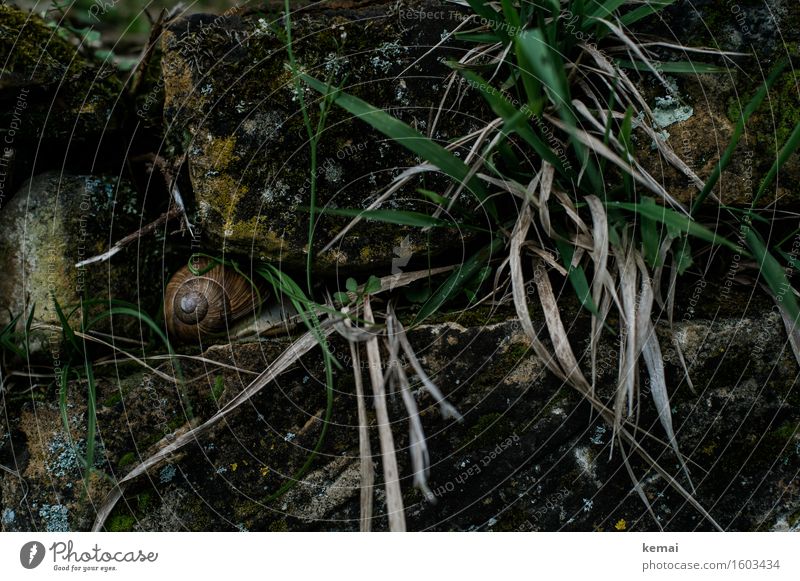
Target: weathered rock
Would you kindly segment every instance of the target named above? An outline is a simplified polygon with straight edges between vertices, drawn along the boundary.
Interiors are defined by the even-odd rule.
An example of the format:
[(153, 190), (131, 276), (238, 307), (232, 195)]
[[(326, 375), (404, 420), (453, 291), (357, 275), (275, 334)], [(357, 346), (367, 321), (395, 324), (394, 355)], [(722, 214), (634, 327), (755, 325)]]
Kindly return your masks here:
[[(389, 401), (410, 530), (657, 530), (632, 487), (617, 451), (609, 458), (611, 432), (576, 394), (549, 375), (514, 320), (505, 320), (506, 313), (472, 313), (465, 328), (458, 321), (421, 327), (409, 335), (426, 369), (464, 416), (463, 424), (443, 420), (429, 394), (415, 391), (431, 455), (430, 484), (438, 502), (430, 504), (411, 486), (406, 415), (398, 397)], [(345, 369), (337, 374), (333, 421), (320, 455), (301, 483), (277, 500), (270, 496), (302, 465), (318, 437), (325, 403), (322, 368), (317, 354), (304, 357), (302, 366), (286, 373), (209, 434), (129, 489), (106, 525), (111, 530), (357, 530), (359, 508), (358, 441), (353, 379), (346, 345), (334, 343), (334, 354)], [(689, 365), (695, 392), (687, 386), (666, 329), (661, 329), (676, 434), (691, 467), (698, 498), (724, 528), (732, 530), (796, 530), (800, 517), (795, 475), (800, 465), (800, 409), (795, 380), (798, 372), (777, 316), (758, 311), (716, 321), (685, 316), (675, 333)], [(93, 479), (89, 498), (80, 499), (80, 474), (64, 452), (58, 408), (53, 399), (23, 402), (1, 430), (0, 462), (19, 470), (27, 485), (10, 474), (2, 474), (2, 506), (16, 516), (2, 525), (7, 530), (47, 529), (67, 524), (72, 529), (86, 528), (109, 485), (103, 478)], [(117, 478), (154, 450), (155, 442), (187, 422), (176, 390), (153, 375), (127, 372), (98, 378), (99, 468)], [(632, 456), (633, 468), (641, 479), (661, 526), (669, 530), (705, 530), (711, 527), (661, 480)], [(185, 395), (197, 419), (208, 417), (250, 381), (249, 376), (221, 368), (204, 381), (188, 384)], [(274, 339), (258, 344), (211, 348), (206, 356), (258, 372), (288, 344), (287, 339)], [(617, 347), (608, 341), (598, 355), (598, 394), (611, 397)], [(85, 390), (73, 385), (68, 394), (72, 439), (80, 443), (84, 428)], [(375, 531), (387, 528), (380, 456), (376, 456)], [(661, 431), (644, 384), (640, 425), (660, 437)], [(678, 463), (667, 454), (659, 460), (680, 479)], [(576, 318), (575, 337), (585, 332), (585, 318)], [(184, 369), (191, 378), (203, 372), (201, 365)], [(373, 451), (379, 450), (372, 417)]]
[[(39, 175), (27, 182), (5, 206), (0, 214), (0, 304), (0, 318), (21, 315), (23, 322), (35, 305), (35, 322), (58, 323), (54, 298), (64, 310), (79, 303), (80, 299), (104, 301), (107, 307), (109, 299), (119, 299), (138, 304), (149, 311), (160, 302), (162, 277), (152, 276), (160, 264), (155, 239), (146, 239), (138, 248), (135, 244), (117, 254), (109, 261), (76, 268), (76, 263), (104, 252), (116, 241), (140, 228), (143, 217), (147, 215), (138, 194), (126, 181), (104, 176), (76, 176), (51, 172)], [(145, 277), (138, 275), (143, 267), (149, 274)]]
[[(549, 375), (507, 310), (495, 314), (472, 308), (455, 321), (447, 314), (410, 334), (425, 367), (465, 417), (461, 425), (442, 420), (431, 398), (422, 389), (416, 393), (432, 459), (430, 484), (438, 503), (429, 505), (412, 486), (405, 412), (399, 397), (389, 401), (410, 530), (611, 530), (705, 530), (711, 526), (634, 456), (631, 461), (654, 508), (658, 524), (643, 509), (617, 453), (610, 457), (611, 432), (576, 394)], [(172, 125), (171, 141), (185, 137), (198, 215), (208, 246), (301, 265), (305, 260), (308, 151), (280, 40), (259, 16), (197, 17), (173, 27), (165, 37), (166, 117)], [(724, 528), (735, 530), (797, 530), (800, 517), (796, 474), (800, 465), (798, 370), (778, 319), (764, 297), (736, 294), (719, 285), (692, 286), (682, 279), (674, 340), (686, 357), (695, 389), (688, 388), (671, 335), (660, 329), (677, 438), (691, 468), (698, 499)], [(272, 494), (304, 464), (319, 435), (326, 402), (320, 357), (314, 352), (207, 435), (131, 486), (106, 525), (109, 530), (355, 530), (358, 526), (358, 440), (354, 388), (347, 345), (337, 342), (333, 352), (344, 368), (336, 373), (334, 416), (323, 449), (300, 484), (276, 500)], [(117, 369), (96, 366), (98, 421), (95, 469), (84, 494), (79, 457), (86, 452), (87, 385), (72, 381), (66, 392), (67, 435), (53, 386), (4, 384), (0, 445), (0, 471), (0, 524), (3, 530), (86, 530), (113, 481), (155, 450), (162, 439), (212, 415), (290, 344), (288, 338), (210, 348), (204, 355), (250, 373), (193, 362), (184, 366), (184, 376), (192, 379), (179, 394), (174, 385), (129, 363)], [(335, 9), (298, 14), (294, 25), (298, 63), (313, 75), (347, 82), (348, 90), (395, 113), (424, 132), (440, 100), (444, 72), (438, 57), (459, 55), (458, 44), (448, 43), (396, 78), (456, 23), (451, 5), (434, 2), (371, 3), (358, 9), (346, 2)], [(79, 283), (73, 264), (140, 226), (136, 196), (125, 185), (50, 174), (37, 178), (2, 210), (0, 231), (0, 270), (24, 274), (0, 278), (0, 295), (15, 315), (33, 303), (48, 309), (51, 289), (66, 304)], [(320, 201), (333, 207), (363, 207), (401, 169), (419, 160), (335, 108), (320, 147)], [(704, 178), (731, 134), (736, 114), (730, 100), (747, 92), (741, 78), (704, 77), (680, 82), (679, 90), (694, 114), (667, 128), (673, 147)], [(722, 202), (748, 205), (747, 172), (760, 176), (774, 158), (773, 129), (780, 140), (798, 119), (796, 88), (789, 76), (778, 83), (776, 123), (764, 112), (754, 117), (753, 142), (744, 143), (723, 183)], [(419, 251), (422, 243), (405, 228), (360, 228), (320, 265), (377, 268), (392, 260), (395, 249)], [(144, 289), (136, 300), (135, 247), (93, 270), (86, 283), (93, 297), (160, 302), (160, 289)], [(486, 123), (479, 102), (462, 101), (463, 110), (446, 112), (436, 139), (449, 140)], [(598, 395), (611, 399), (618, 347), (608, 340), (597, 355)], [(640, 426), (664, 438), (642, 373)], [(588, 327), (574, 304), (558, 299), (573, 338), (587, 337)], [(19, 96), (28, 85), (17, 73), (3, 89), (12, 115), (23, 116)], [(376, 457), (376, 531), (387, 528), (380, 457)], [(663, 176), (672, 193), (687, 201), (693, 192), (683, 176), (670, 170)], [(404, 19), (402, 9), (444, 6), (445, 18)], [(782, 171), (779, 195), (791, 196), (798, 169), (796, 159)], [(315, 238), (322, 244), (347, 220), (325, 216)], [(85, 244), (80, 205), (90, 191), (96, 203)], [(660, 178), (663, 166), (640, 138), (645, 164)], [(136, 211), (111, 214), (108, 192)], [(667, 453), (659, 460), (681, 480), (679, 464)], [(148, 262), (146, 282), (160, 284), (160, 273)], [(662, 91), (643, 76), (649, 100)], [(647, 438), (643, 441), (656, 456), (663, 450)], [(372, 449), (379, 450), (371, 414)], [(667, 16), (679, 19), (683, 3)], [(53, 322), (52, 309), (39, 315)], [(579, 354), (587, 345), (573, 339)], [(439, 251), (448, 244), (433, 238)]]
[(5, 4), (0, 7), (0, 58), (4, 64), (0, 77), (0, 136), (2, 140), (0, 176), (0, 207), (4, 204), (22, 181), (45, 170), (63, 167), (66, 160), (84, 167), (95, 167), (110, 157), (109, 144), (114, 141), (114, 131), (119, 128), (123, 112), (122, 86), (112, 65), (95, 62), (83, 55), (62, 36), (67, 29), (48, 26), (41, 17)]
[[(281, 20), (234, 14), (220, 17), (198, 16), (174, 26), (165, 36), (163, 67), (166, 89), (166, 119), (174, 124), (173, 133), (188, 130), (189, 167), (196, 196), (198, 219), (211, 241), (261, 260), (279, 260), (291, 267), (304, 263), (308, 237), (309, 149), (292, 78), (287, 70)], [(461, 21), (450, 3), (412, 1), (396, 3), (371, 2), (368, 6), (300, 11), (295, 16), (295, 51), (300, 66), (313, 76), (346, 86), (348, 90), (425, 132), (439, 105), (448, 69), (438, 61), (459, 56), (465, 48), (451, 40), (425, 54)], [(663, 128), (671, 146), (701, 180), (708, 178), (732, 135), (739, 112), (761, 81), (732, 66), (730, 75), (665, 75), (677, 84), (670, 95), (646, 73), (640, 83), (653, 108), (657, 98), (671, 97), (692, 113)], [(363, 208), (403, 169), (419, 161), (408, 152), (334, 107), (319, 147), (317, 172), (320, 208)], [(774, 162), (776, 153), (800, 118), (800, 100), (793, 73), (787, 72), (770, 94), (771, 107), (764, 105), (748, 123), (747, 133), (714, 193), (726, 205), (748, 206), (752, 201), (760, 179)], [(441, 252), (460, 237), (454, 231), (437, 236), (429, 247), (409, 229), (381, 224), (379, 229), (363, 225), (318, 260), (319, 267), (382, 268), (404, 252), (416, 255)], [(689, 204), (699, 191), (686, 175), (664, 162), (644, 133), (636, 132), (639, 159), (675, 198)], [(774, 51), (785, 41), (797, 45), (797, 7), (773, 10), (781, 26), (763, 26), (766, 7), (746, 6), (751, 36), (741, 42), (755, 42), (758, 35), (773, 35), (758, 47)], [(479, 95), (469, 93), (441, 118), (435, 137), (443, 142), (486, 124), (494, 116), (486, 112)], [(668, 37), (686, 29), (699, 30), (706, 12), (720, 10), (712, 3), (698, 3), (699, 12), (681, 7), (666, 11), (660, 29), (645, 21), (640, 28)], [(758, 202), (759, 206), (796, 204), (800, 159), (795, 155), (783, 168), (777, 186)], [(322, 215), (315, 231), (316, 251), (341, 229), (347, 218)], [(422, 184), (421, 179), (394, 197), (389, 208), (422, 209), (414, 189)], [(741, 26), (739, 16), (731, 12), (713, 33), (721, 36), (731, 26)], [(315, 124), (319, 94), (307, 88), (305, 94)], [(696, 43), (697, 34), (680, 34), (679, 42)], [(658, 53), (665, 61), (676, 57), (675, 52)], [(744, 71), (749, 59), (739, 58)]]
[[(729, 78), (719, 75), (701, 75), (695, 78), (685, 77), (677, 85), (681, 86), (682, 103), (693, 111), (688, 118), (665, 127), (662, 134), (675, 152), (702, 181), (708, 178), (717, 166), (720, 156), (732, 138), (742, 108), (759, 87), (753, 83), (745, 91)], [(800, 120), (800, 94), (794, 89), (793, 74), (785, 74), (770, 93), (774, 115), (767, 102), (749, 119), (746, 132), (714, 190), (720, 204), (736, 207), (748, 207), (754, 202), (761, 178), (769, 171), (780, 149)], [(656, 150), (651, 138), (637, 131), (638, 143), (637, 156), (644, 167), (661, 182), (669, 193), (682, 202), (690, 205), (696, 198), (700, 190), (691, 177), (666, 163)], [(800, 180), (800, 156), (793, 155), (782, 168), (779, 180), (755, 203), (755, 207), (795, 207), (800, 199), (797, 184)], [(733, 72), (732, 77), (737, 78), (741, 73)], [(709, 205), (715, 204), (709, 199)]]
[[(726, 68), (726, 73), (663, 75), (676, 84), (673, 96), (683, 106), (691, 108), (691, 115), (687, 119), (663, 128), (667, 141), (694, 173), (704, 180), (711, 174), (729, 143), (743, 110), (779, 60), (788, 57), (796, 60), (800, 43), (800, 4), (778, 0), (759, 0), (751, 2), (681, 1), (669, 7), (656, 19), (645, 19), (635, 27), (639, 32), (656, 35), (670, 42), (744, 53), (724, 61), (707, 54), (683, 54), (667, 50), (655, 50), (656, 58), (664, 61), (692, 59), (699, 62), (710, 62)], [(792, 131), (800, 122), (800, 98), (796, 61), (778, 78), (762, 104), (749, 119), (737, 149), (714, 191), (721, 204), (737, 207), (749, 207), (760, 185)], [(696, 198), (699, 190), (687, 175), (667, 164), (655, 150), (649, 137), (639, 131), (637, 155), (642, 164), (678, 199), (688, 204)], [(800, 199), (800, 156), (794, 154), (782, 168), (777, 181), (755, 205), (759, 207), (796, 207)], [(651, 107), (656, 107), (658, 98), (668, 97), (668, 91), (650, 73), (643, 73), (639, 83)]]
[[(305, 263), (309, 218), (311, 171), (308, 139), (282, 36), (283, 21), (256, 16), (196, 16), (173, 26), (164, 36), (165, 115), (175, 134), (188, 129), (187, 151), (198, 219), (208, 237), (233, 251), (294, 266)], [(294, 51), (299, 67), (335, 87), (345, 84), (348, 92), (390, 112), (425, 134), (431, 130), (450, 72), (443, 59), (459, 59), (465, 48), (451, 39), (436, 49), (446, 31), (460, 24), (458, 7), (444, 2), (414, 0), (401, 2), (372, 2), (363, 7), (298, 11), (294, 16)], [(317, 150), (318, 208), (365, 208), (402, 171), (423, 161), (336, 106), (332, 108)], [(392, 262), (398, 248), (412, 253), (435, 254), (461, 247), (463, 233), (453, 229), (435, 232), (429, 243), (417, 229), (383, 224), (363, 224), (318, 260), (319, 268), (385, 268)], [(482, 127), (489, 118), (479, 97), (458, 101), (452, 96), (432, 135), (441, 144)], [(433, 210), (419, 201), (416, 188), (440, 189), (445, 180), (427, 173), (396, 194), (384, 208)], [(315, 251), (319, 251), (350, 219), (325, 214), (319, 218), (315, 235)], [(303, 93), (314, 128), (319, 116), (320, 94), (307, 87)], [(409, 10), (435, 10), (443, 19), (405, 18)], [(461, 200), (473, 204), (468, 193)]]
[(746, 0), (734, 3), (721, 3), (714, 0), (679, 0), (660, 14), (662, 18), (641, 21), (641, 26), (664, 37), (684, 42), (690, 38), (705, 46), (717, 47), (722, 50), (749, 53), (754, 52), (761, 58), (772, 58), (776, 51), (783, 53), (797, 37), (796, 23), (800, 15), (800, 8), (796, 3), (783, 0)]

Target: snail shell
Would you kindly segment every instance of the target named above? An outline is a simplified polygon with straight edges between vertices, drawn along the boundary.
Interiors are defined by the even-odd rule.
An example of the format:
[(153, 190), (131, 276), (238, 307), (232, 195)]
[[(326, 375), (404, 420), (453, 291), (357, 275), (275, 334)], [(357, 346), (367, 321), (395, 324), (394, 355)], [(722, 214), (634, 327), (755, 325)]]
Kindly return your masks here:
[(202, 272), (211, 264), (208, 259), (203, 258), (192, 264), (194, 269), (202, 274), (194, 275), (186, 265), (175, 273), (166, 287), (164, 309), (168, 333), (171, 338), (186, 342), (197, 341), (201, 336), (224, 332), (233, 324), (254, 311), (259, 305), (259, 299), (264, 299), (264, 288), (256, 289), (252, 282), (231, 268), (218, 264), (206, 272)]

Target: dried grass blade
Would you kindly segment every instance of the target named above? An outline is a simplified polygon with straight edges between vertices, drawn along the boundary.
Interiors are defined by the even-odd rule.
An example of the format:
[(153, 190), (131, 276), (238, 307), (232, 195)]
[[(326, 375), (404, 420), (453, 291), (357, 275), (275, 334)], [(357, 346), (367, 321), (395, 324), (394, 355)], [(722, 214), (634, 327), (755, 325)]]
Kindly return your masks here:
[[(629, 174), (638, 182), (661, 197), (673, 207), (687, 215), (688, 211), (671, 195), (665, 190), (663, 186), (648, 173), (634, 160), (633, 165), (624, 161), (613, 151), (595, 136), (585, 131), (574, 129), (573, 133), (574, 137), (597, 154), (607, 159)], [(571, 130), (565, 124), (552, 116), (546, 115), (547, 120), (564, 131)]]
[[(620, 80), (631, 96), (636, 100), (639, 105), (638, 109), (645, 111), (648, 117), (652, 119), (653, 113), (646, 100), (630, 80), (627, 75), (618, 69), (612, 62), (608, 60), (605, 54), (599, 50), (586, 43), (581, 43), (580, 47), (591, 55), (600, 68), (603, 73), (615, 80)], [(610, 83), (606, 83), (611, 87), (614, 87)]]
[[(461, 265), (450, 265), (452, 266), (441, 267), (416, 271), (399, 273), (400, 274), (390, 275), (380, 278), (380, 288), (371, 294), (377, 294), (387, 290), (391, 290), (408, 285), (416, 281), (452, 271)], [(362, 285), (361, 290), (365, 287)]]
[(555, 171), (552, 165), (545, 161), (542, 166), (538, 202), (539, 214), (539, 218), (545, 232), (549, 237), (553, 238), (554, 234), (550, 220), (549, 209), (549, 200), (552, 189)]
[(630, 463), (629, 457), (625, 449), (624, 444), (621, 438), (618, 438), (618, 444), (625, 468), (628, 473), (630, 478), (634, 485), (635, 490), (647, 509), (653, 520), (659, 528), (663, 532), (663, 528), (650, 503), (642, 486), (640, 481), (636, 476)]
[(454, 406), (450, 404), (442, 393), (425, 372), (410, 343), (407, 338), (405, 330), (399, 320), (395, 318), (398, 331), (397, 336), (399, 343), (414, 371), (426, 389), (436, 401), (440, 408), (440, 412), (443, 418), (447, 419), (452, 418), (458, 421), (462, 421), (463, 417)]
[[(143, 360), (111, 343), (102, 340), (91, 334), (87, 334), (79, 331), (73, 331), (76, 337), (87, 341), (99, 344), (112, 350), (117, 354), (138, 364), (147, 369), (151, 373), (169, 382), (174, 382), (176, 378), (149, 365)], [(38, 328), (35, 324), (32, 328)]]
[(555, 376), (562, 380), (566, 381), (566, 377), (553, 356), (539, 339), (533, 325), (528, 309), (526, 287), (522, 271), (521, 258), (521, 248), (531, 224), (532, 218), (530, 207), (526, 204), (522, 209), (511, 236), (510, 244), (509, 265), (512, 284), (512, 294), (516, 312), (523, 330), (531, 342), (532, 347), (539, 358)]
[(601, 332), (610, 307), (610, 301), (603, 301), (604, 278), (609, 274), (607, 268), (608, 262), (609, 248), (607, 214), (601, 201), (597, 196), (591, 195), (584, 198), (592, 216), (592, 235), (594, 247), (590, 255), (594, 264), (594, 276), (592, 280), (592, 297), (595, 305), (599, 305), (601, 317), (591, 316), (591, 327), (590, 351), (592, 374), (592, 394), (596, 383), (596, 356)]
[(614, 246), (619, 274), (620, 293), (622, 302), (620, 348), (619, 376), (614, 408), (614, 421), (613, 425), (615, 433), (620, 428), (626, 399), (628, 403), (628, 416), (632, 413), (633, 400), (635, 385), (635, 372), (637, 355), (636, 348), (636, 294), (637, 274), (635, 262), (630, 251), (626, 252)]
[(536, 285), (540, 302), (556, 356), (569, 382), (583, 391), (589, 391), (591, 387), (581, 371), (567, 336), (565, 328), (561, 319), (556, 300), (548, 277), (543, 267), (539, 269), (540, 263), (538, 259), (534, 259), (534, 266), (535, 270), (534, 281)]
[(409, 449), (411, 457), (414, 480), (414, 484), (423, 494), (430, 503), (435, 502), (435, 498), (427, 483), (427, 478), (429, 474), (430, 458), (426, 443), (426, 439), (416, 400), (411, 392), (409, 380), (399, 360), (400, 342), (397, 334), (399, 321), (389, 307), (387, 314), (387, 339), (390, 345), (390, 355), (388, 368), (399, 387), (402, 399), (409, 418)]
[[(692, 494), (688, 491), (652, 457), (649, 453), (625, 427), (621, 426), (617, 432), (619, 439), (626, 441), (633, 451), (637, 453), (645, 462), (649, 466), (665, 479), (668, 485), (678, 493), (720, 532), (724, 530)], [(615, 416), (614, 412), (586, 390), (578, 389), (582, 393), (600, 416), (609, 424), (613, 424)], [(633, 429), (638, 429), (635, 425)]]
[(435, 498), (427, 483), (430, 461), (424, 432), (415, 400), (411, 392), (408, 379), (403, 368), (396, 362), (397, 379), (400, 385), (400, 389), (403, 401), (409, 416), (409, 433), (410, 441), (409, 445), (414, 475), (414, 484), (424, 495), (429, 502), (435, 502)]
[(92, 531), (101, 530), (107, 517), (121, 496), (125, 486), (139, 476), (158, 465), (187, 444), (198, 441), (199, 437), (210, 431), (215, 425), (225, 418), (234, 410), (251, 398), (314, 347), (318, 345), (319, 333), (326, 338), (333, 330), (329, 322), (321, 322), (322, 329), (317, 333), (310, 331), (299, 338), (276, 359), (255, 379), (239, 394), (219, 410), (216, 414), (200, 425), (176, 437), (169, 435), (158, 442), (159, 451), (136, 466), (120, 480), (104, 501), (98, 513)]
[(637, 314), (637, 353), (641, 351), (650, 379), (650, 389), (653, 402), (656, 407), (660, 423), (666, 434), (669, 442), (679, 461), (694, 493), (694, 487), (685, 460), (679, 449), (678, 443), (674, 431), (661, 349), (651, 318), (652, 307), (654, 300), (654, 296), (651, 284), (644, 261), (637, 252), (636, 257), (637, 266), (642, 278), (642, 290), (638, 301), (639, 307)]
[(548, 250), (543, 249), (531, 242), (527, 242), (522, 246), (524, 248), (533, 254), (538, 257), (550, 267), (564, 277), (567, 277), (569, 273), (565, 267), (559, 263), (558, 259)]
[[(404, 171), (394, 179), (386, 191), (364, 209), (366, 211), (377, 209), (384, 202), (390, 198), (410, 180), (416, 174), (428, 172), (436, 172), (441, 171), (435, 166), (428, 163), (423, 163)], [(323, 249), (319, 251), (318, 255), (321, 255), (328, 251), (363, 219), (358, 216), (353, 219), (328, 242)]]
[[(527, 189), (521, 184), (511, 179), (501, 179), (481, 173), (475, 175), (479, 179), (513, 195), (524, 200), (528, 200), (530, 188), (535, 188), (536, 180), (535, 176)], [(536, 199), (530, 200), (530, 202), (535, 205), (537, 203)]]
[(354, 375), (359, 425), (360, 486), (360, 530), (368, 533), (371, 529), (373, 511), (374, 479), (374, 468), (368, 429), (368, 420), (361, 368), (361, 360), (358, 345), (353, 342), (349, 342)]
[[(384, 381), (381, 371), (381, 359), (377, 337), (374, 337), (366, 343), (369, 372), (373, 390), (380, 444), (385, 484), (389, 527), (391, 531), (404, 532), (406, 528), (402, 495), (400, 487), (396, 453), (387, 407)], [(374, 324), (374, 318), (368, 295), (364, 301), (364, 319), (369, 324)]]
[(623, 32), (623, 30), (611, 22), (601, 18), (597, 18), (597, 21), (601, 22), (609, 28), (614, 34), (618, 38), (645, 64), (656, 77), (662, 86), (670, 86), (662, 75), (660, 71), (643, 52), (639, 44), (630, 39), (630, 37)]

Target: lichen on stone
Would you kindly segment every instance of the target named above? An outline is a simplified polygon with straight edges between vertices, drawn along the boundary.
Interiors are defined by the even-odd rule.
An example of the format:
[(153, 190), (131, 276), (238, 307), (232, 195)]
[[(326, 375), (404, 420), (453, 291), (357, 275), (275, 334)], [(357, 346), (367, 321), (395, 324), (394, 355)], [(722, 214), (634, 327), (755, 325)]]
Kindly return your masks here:
[(45, 504), (38, 511), (39, 516), (43, 519), (46, 532), (70, 532), (69, 517), (69, 512), (66, 506), (59, 504)]

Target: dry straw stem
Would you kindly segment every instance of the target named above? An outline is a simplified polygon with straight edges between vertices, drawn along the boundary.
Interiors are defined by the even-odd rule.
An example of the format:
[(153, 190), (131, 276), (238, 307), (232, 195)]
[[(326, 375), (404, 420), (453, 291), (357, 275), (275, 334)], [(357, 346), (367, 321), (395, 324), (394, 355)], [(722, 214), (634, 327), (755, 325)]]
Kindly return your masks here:
[(654, 402), (661, 424), (668, 436), (668, 443), (679, 459), (682, 471), (689, 478), (688, 468), (678, 449), (670, 414), (661, 353), (651, 319), (651, 311), (654, 300), (652, 287), (641, 257), (627, 240), (625, 249), (614, 247), (620, 292), (619, 299), (615, 292), (615, 284), (607, 269), (609, 258), (605, 211), (599, 199), (589, 195), (587, 202), (593, 217), (593, 233), (599, 237), (593, 240), (589, 256), (594, 261), (597, 275), (592, 288), (595, 304), (600, 304), (600, 318), (594, 315), (592, 343), (595, 351), (600, 327), (605, 320), (613, 298), (621, 313), (621, 326), (619, 382), (613, 411), (608, 408), (594, 396), (594, 384), (587, 381), (580, 369), (564, 328), (549, 279), (539, 258), (534, 258), (534, 279), (553, 348), (552, 354), (539, 339), (528, 312), (526, 286), (522, 270), (521, 254), (527, 243), (528, 232), (532, 224), (531, 204), (524, 203), (510, 240), (509, 263), (514, 303), (519, 320), (537, 355), (556, 376), (579, 391), (614, 429), (615, 439), (620, 445), (623, 463), (632, 478), (635, 489), (651, 513), (652, 509), (622, 445), (627, 444), (708, 520), (716, 527), (721, 528), (696, 499), (646, 451), (625, 426), (632, 413), (635, 393), (637, 361), (641, 355), (650, 376)]
[(445, 397), (436, 385), (431, 380), (424, 370), (410, 343), (407, 338), (405, 330), (392, 311), (392, 315), (397, 331), (397, 337), (404, 352), (415, 373), (425, 388), (436, 401), (440, 408), (440, 412), (445, 419), (454, 419), (457, 421), (463, 421), (463, 418), (456, 408), (446, 401)]
[[(99, 509), (92, 530), (97, 532), (101, 530), (108, 516), (130, 482), (154, 468), (188, 444), (194, 442), (199, 443), (199, 438), (208, 432), (241, 405), (251, 398), (314, 347), (318, 345), (318, 336), (311, 330), (298, 339), (262, 372), (254, 381), (210, 418), (199, 426), (188, 431), (177, 437), (167, 436), (156, 445), (163, 447), (156, 453), (135, 467), (120, 480)], [(328, 337), (333, 331), (330, 321), (324, 321), (320, 323), (322, 337)]]
[[(387, 406), (384, 380), (381, 373), (382, 365), (377, 336), (373, 336), (366, 343), (366, 348), (369, 372), (373, 392), (385, 484), (387, 508), (390, 530), (396, 532), (404, 532), (406, 528), (403, 503), (399, 480), (399, 472), (397, 464), (395, 448)], [(368, 295), (364, 301), (364, 319), (369, 324), (374, 324), (374, 318), (370, 303), (370, 299)]]
[[(608, 222), (604, 206), (597, 196), (591, 195), (584, 198), (592, 216), (593, 229), (592, 234), (594, 245), (590, 255), (594, 265), (595, 272), (592, 282), (592, 300), (599, 309), (599, 317), (591, 316), (590, 352), (592, 375), (592, 394), (596, 385), (596, 363), (597, 351), (603, 326), (610, 310), (612, 296), (617, 305), (619, 303), (611, 276), (608, 271), (608, 260), (609, 256), (608, 243)], [(603, 293), (604, 288), (608, 288), (610, 292)]]
[(408, 413), (409, 423), (409, 447), (414, 477), (414, 485), (421, 490), (429, 502), (435, 502), (435, 497), (427, 484), (427, 478), (430, 464), (425, 435), (416, 401), (411, 391), (408, 379), (398, 357), (400, 349), (400, 343), (397, 333), (397, 322), (390, 308), (387, 314), (387, 339), (389, 346), (389, 361), (386, 372), (393, 389), (399, 388), (404, 405)]
[(635, 180), (660, 197), (677, 210), (688, 216), (688, 210), (670, 194), (664, 188), (659, 182), (636, 161), (627, 162), (595, 136), (581, 129), (575, 128), (570, 128), (559, 119), (545, 113), (544, 117), (551, 123), (563, 131), (571, 131), (575, 138), (595, 153), (611, 162), (630, 175)]
[[(91, 333), (86, 333), (78, 331), (72, 331), (77, 338), (111, 349), (117, 356), (121, 356), (125, 360), (129, 360), (140, 365), (158, 377), (169, 382), (175, 382), (175, 377), (159, 370), (146, 363), (146, 360), (140, 358), (118, 347), (114, 344), (103, 340)], [(43, 330), (62, 333), (63, 330), (61, 326), (43, 323), (34, 323), (31, 327), (31, 331)], [(112, 363), (120, 363), (116, 359)]]
[[(188, 431), (180, 436), (168, 435), (156, 444), (159, 451), (135, 467), (123, 477), (109, 494), (98, 511), (93, 530), (97, 531), (101, 530), (107, 518), (124, 493), (125, 489), (130, 482), (157, 466), (188, 443), (197, 441), (234, 410), (252, 397), (319, 343), (318, 339), (310, 330), (299, 338), (274, 361), (237, 396), (201, 425)], [(388, 276), (380, 279), (380, 287), (374, 294), (393, 288), (403, 286), (424, 278), (453, 270), (455, 266), (405, 273), (401, 276)], [(175, 382), (175, 378), (151, 367), (142, 360), (126, 353), (129, 358), (139, 363), (158, 376), (170, 382)], [(332, 319), (327, 319), (321, 323), (323, 336), (327, 337), (334, 331)], [(47, 325), (42, 327), (51, 330), (61, 330), (58, 326)], [(85, 339), (102, 342), (88, 334)], [(402, 499), (400, 499), (400, 519), (404, 519), (402, 512)], [(395, 477), (395, 483), (399, 491), (399, 482)], [(102, 343), (114, 348), (113, 344)], [(83, 334), (75, 334), (83, 339)]]
[[(435, 502), (435, 498), (427, 483), (430, 463), (425, 434), (416, 400), (411, 390), (411, 384), (399, 356), (401, 350), (423, 386), (436, 401), (444, 418), (463, 419), (458, 411), (447, 401), (442, 393), (425, 372), (407, 338), (405, 330), (390, 305), (387, 309), (384, 327), (376, 325), (367, 314), (369, 305), (365, 305), (365, 327), (358, 329), (353, 328), (353, 319), (347, 316), (333, 326), (349, 343), (353, 363), (358, 405), (361, 466), (361, 512), (360, 527), (362, 531), (369, 530), (372, 513), (374, 473), (367, 427), (367, 416), (360, 362), (359, 343), (366, 343), (369, 361), (370, 377), (373, 387), (379, 435), (382, 449), (396, 453), (390, 430), (382, 427), (388, 425), (388, 409), (385, 404), (385, 393), (387, 386), (392, 393), (399, 390), (408, 415), (409, 425), (409, 450), (411, 458), (414, 485), (423, 493), (429, 502)], [(380, 381), (373, 370), (382, 363), (379, 354), (371, 346), (379, 346), (378, 337), (383, 337), (388, 349), (386, 371)], [(391, 474), (386, 476), (387, 480), (395, 475), (396, 459), (390, 459), (388, 465), (384, 461), (384, 472), (389, 466)], [(397, 488), (387, 486), (387, 499), (398, 492), (399, 483)], [(393, 511), (402, 506), (402, 497), (397, 497)], [(390, 524), (391, 530), (401, 530), (401, 523)], [(342, 309), (344, 315), (349, 315), (349, 307)], [(369, 303), (369, 296), (364, 300)]]
[[(370, 532), (373, 512), (374, 478), (374, 468), (371, 447), (368, 430), (368, 420), (361, 368), (361, 359), (358, 344), (351, 340), (349, 344), (354, 375), (359, 425), (360, 476), (361, 480), (360, 491), (360, 531), (365, 532)], [(351, 319), (345, 319), (345, 325), (352, 326)]]

